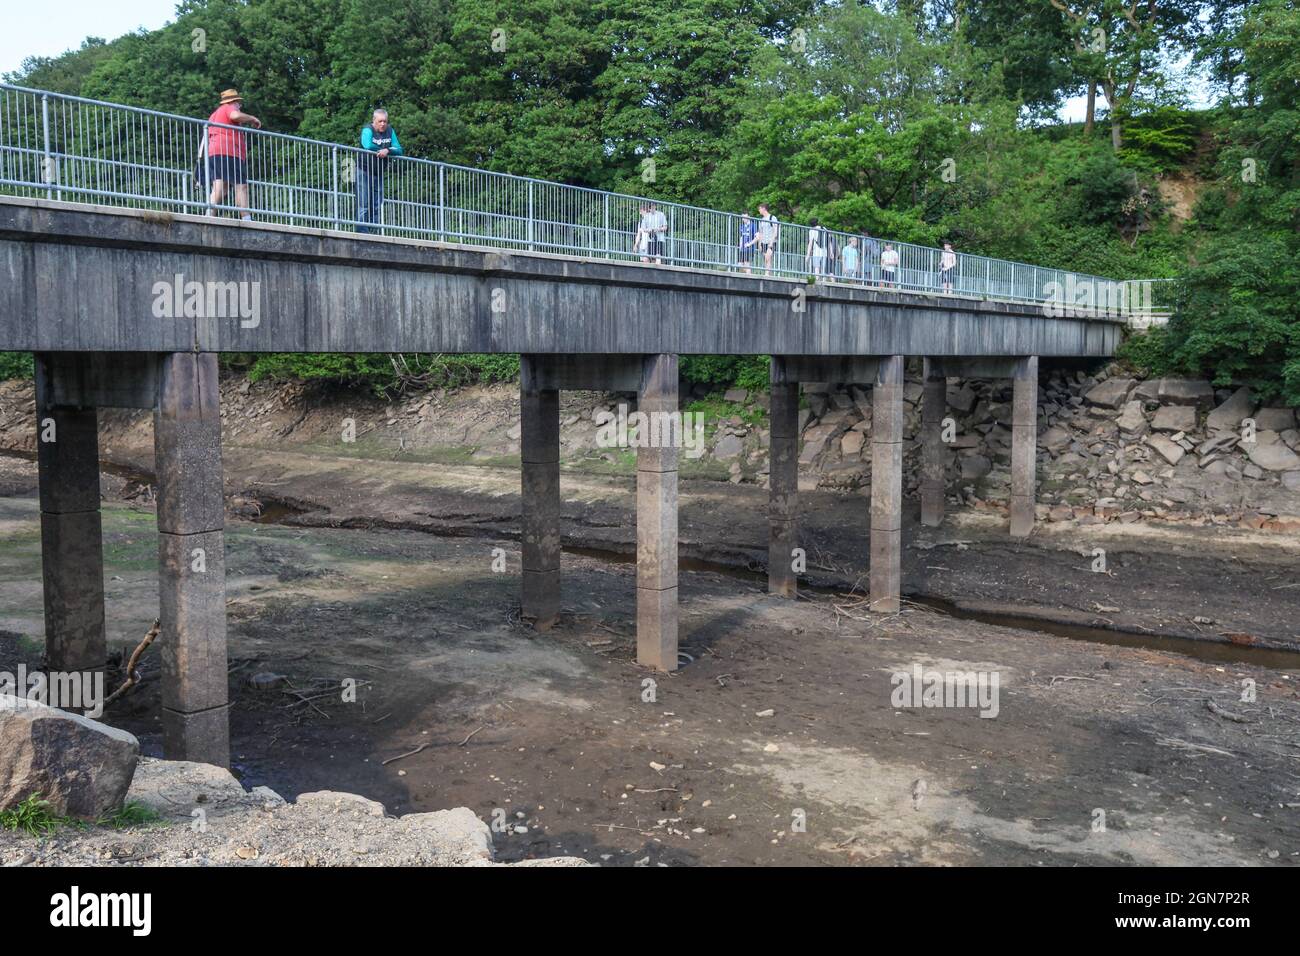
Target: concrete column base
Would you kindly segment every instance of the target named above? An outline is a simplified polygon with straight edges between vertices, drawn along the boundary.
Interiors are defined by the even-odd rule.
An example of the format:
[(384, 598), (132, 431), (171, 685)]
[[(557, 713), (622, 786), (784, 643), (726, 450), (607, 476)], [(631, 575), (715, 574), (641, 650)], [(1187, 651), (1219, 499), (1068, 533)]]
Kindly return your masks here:
[(924, 387), (922, 411), (922, 463), (920, 489), (921, 503), (921, 525), (934, 528), (941, 525), (945, 510), (947, 450), (942, 439), (943, 421), (947, 411), (946, 398), (946, 378), (933, 370), (931, 360), (927, 358), (924, 362)]
[(155, 413), (155, 448), (158, 494), (160, 633), (164, 719), (164, 755), (169, 759), (191, 760), (229, 766), (227, 641), (225, 605), (224, 510), (220, 448), (221, 432), (216, 354), (172, 353), (159, 357), (159, 398)]
[[(637, 659), (640, 664), (664, 671), (675, 671), (678, 666), (678, 558), (678, 447), (638, 447), (637, 468)], [(638, 410), (648, 416), (678, 414), (678, 357), (673, 354), (654, 354), (645, 357)], [(651, 434), (666, 434), (667, 430), (650, 427)]]
[(782, 374), (783, 359), (773, 356), (770, 393), (769, 502), (769, 593), (792, 598), (797, 595), (797, 573), (794, 569), (794, 551), (797, 546), (798, 457), (799, 453), (798, 412), (799, 382), (782, 381), (786, 376)]
[(521, 543), (522, 559), (521, 616), (539, 630), (549, 630), (558, 621), (561, 605), (561, 562), (559, 436), (559, 389), (541, 387), (542, 363), (537, 357), (521, 355)]
[(184, 713), (164, 708), (162, 712), (163, 740), (164, 755), (169, 759), (181, 759), (226, 767), (230, 766), (229, 723), (229, 710), (226, 705), (204, 711)]
[(45, 632), (45, 667), (50, 671), (73, 672), (103, 671), (107, 654), (104, 606), (102, 538), (96, 409), (89, 407), (56, 407), (56, 394), (63, 383), (56, 378), (57, 357), (42, 353), (36, 362), (38, 480), (41, 516), (42, 574)]
[(870, 563), (869, 580), (870, 610), (882, 613), (895, 613), (900, 609), (901, 559), (904, 356), (893, 356), (880, 359), (873, 391)]
[(1013, 382), (1012, 434), (1011, 464), (1010, 531), (1012, 536), (1023, 537), (1031, 533), (1035, 523), (1038, 360), (1036, 355), (1017, 360)]

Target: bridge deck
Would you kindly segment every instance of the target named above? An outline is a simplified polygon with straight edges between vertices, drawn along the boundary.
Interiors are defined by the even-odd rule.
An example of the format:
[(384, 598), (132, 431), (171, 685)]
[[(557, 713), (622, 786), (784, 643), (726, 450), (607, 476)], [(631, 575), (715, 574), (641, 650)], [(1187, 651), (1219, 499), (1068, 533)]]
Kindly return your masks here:
[(71, 351), (407, 352), (1005, 356), (1109, 356), (1119, 344), (1124, 316), (1098, 314), (1050, 316), (1042, 304), (888, 290), (823, 280), (818, 283), (699, 269), (596, 260), (258, 223), (12, 197), (0, 198), (0, 350)]

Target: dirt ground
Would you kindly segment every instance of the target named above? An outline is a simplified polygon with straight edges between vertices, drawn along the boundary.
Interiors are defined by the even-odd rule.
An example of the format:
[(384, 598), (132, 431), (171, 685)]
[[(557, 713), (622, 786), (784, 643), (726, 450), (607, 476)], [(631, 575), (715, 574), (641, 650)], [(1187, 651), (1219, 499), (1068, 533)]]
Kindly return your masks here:
[[(615, 558), (633, 546), (631, 485), (625, 479), (565, 474), (564, 615), (555, 630), (539, 635), (518, 621), (518, 473), (505, 468), (367, 461), (302, 451), (225, 450), (232, 515), (227, 527), (233, 755), (244, 786), (268, 785), (287, 797), (323, 788), (361, 793), (400, 813), (466, 805), (487, 822), (510, 823), (495, 839), (500, 860), (567, 854), (607, 864), (1292, 864), (1300, 859), (1300, 657), (1261, 648), (1296, 646), (1300, 573), (1296, 542), (1237, 530), (1078, 529), (1012, 543), (996, 518), (958, 515), (939, 529), (905, 528), (905, 590), (1006, 614), (1115, 627), (1165, 638), (1168, 646), (1134, 647), (998, 625), (909, 604), (900, 615), (866, 615), (848, 586), (866, 564), (866, 499), (801, 495), (814, 584), (800, 601), (773, 600), (742, 568), (765, 558), (764, 492), (710, 481), (682, 486), (681, 647), (690, 660), (672, 676), (635, 665), (633, 567)], [(35, 665), (41, 652), (40, 558), (34, 465), (0, 457), (0, 663)], [(119, 473), (105, 475), (105, 575), (111, 648), (130, 651), (156, 615), (156, 536), (148, 489)], [(965, 708), (894, 707), (892, 674), (925, 669), (998, 674), (1000, 694), (996, 718)], [(140, 736), (146, 753), (159, 753), (157, 661), (147, 658), (144, 684), (105, 715)], [(252, 673), (279, 673), (312, 699), (248, 686)], [(1105, 548), (1108, 574), (1091, 571), (1096, 547)], [(506, 551), (506, 572), (493, 573), (494, 548)], [(356, 702), (341, 699), (344, 680), (357, 681)], [(1256, 701), (1242, 701), (1244, 680), (1254, 681)]]

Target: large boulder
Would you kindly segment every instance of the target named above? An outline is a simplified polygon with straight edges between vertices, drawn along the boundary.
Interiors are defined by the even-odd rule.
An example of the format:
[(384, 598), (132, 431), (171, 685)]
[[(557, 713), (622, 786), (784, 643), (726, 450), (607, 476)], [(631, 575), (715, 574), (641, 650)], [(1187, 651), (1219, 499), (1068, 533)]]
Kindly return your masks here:
[(1254, 416), (1257, 430), (1269, 430), (1281, 433), (1296, 427), (1296, 415), (1294, 409), (1279, 407), (1266, 407), (1258, 410)]
[(1159, 432), (1186, 432), (1194, 430), (1196, 426), (1196, 409), (1190, 406), (1169, 405), (1158, 408), (1151, 423), (1152, 430)]
[(1088, 403), (1097, 406), (1114, 409), (1118, 409), (1126, 400), (1130, 391), (1135, 384), (1135, 380), (1130, 378), (1110, 378), (1095, 386), (1086, 393), (1085, 398)]
[(1176, 465), (1185, 456), (1185, 450), (1179, 445), (1163, 435), (1153, 434), (1147, 438), (1147, 444), (1165, 459), (1171, 465)]
[(52, 813), (94, 820), (121, 806), (135, 772), (140, 746), (134, 735), (93, 720), (12, 695), (0, 695), (0, 809), (10, 809), (34, 794), (47, 802)]
[(1148, 426), (1143, 412), (1142, 401), (1133, 400), (1124, 404), (1122, 412), (1117, 421), (1118, 426), (1123, 434), (1129, 437), (1138, 437), (1146, 432)]
[(1171, 378), (1160, 379), (1158, 395), (1160, 401), (1166, 404), (1212, 406), (1215, 398), (1214, 391), (1208, 381)]
[(1244, 419), (1251, 417), (1256, 408), (1249, 387), (1242, 387), (1237, 390), (1225, 401), (1208, 414), (1206, 421), (1207, 428), (1214, 430), (1239, 430)]
[(1278, 440), (1276, 434), (1271, 432), (1259, 432), (1256, 442), (1241, 444), (1252, 463), (1265, 470), (1283, 472), (1300, 469), (1300, 457)]

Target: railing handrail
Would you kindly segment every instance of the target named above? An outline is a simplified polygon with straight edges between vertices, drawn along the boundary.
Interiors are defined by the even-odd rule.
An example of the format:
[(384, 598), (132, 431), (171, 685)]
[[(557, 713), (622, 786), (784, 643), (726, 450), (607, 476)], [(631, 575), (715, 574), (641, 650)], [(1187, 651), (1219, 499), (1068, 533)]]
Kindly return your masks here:
[[(536, 226), (587, 229), (624, 236), (640, 232), (640, 226), (632, 228), (610, 222), (609, 203), (611, 199), (632, 204), (654, 203), (674, 220), (666, 241), (698, 248), (677, 258), (693, 266), (732, 269), (741, 263), (735, 258), (741, 214), (636, 194), (615, 192), (462, 165), (445, 161), (403, 155), (389, 157), (387, 169), (394, 175), (402, 175), (402, 170), (423, 169), (436, 170), (440, 189), (438, 204), (407, 199), (385, 198), (386, 202), (439, 212), (437, 230), (398, 226), (409, 231), (488, 239), (513, 245), (571, 250), (573, 245), (554, 241), (554, 232), (535, 239)], [(878, 246), (870, 261), (879, 270), (879, 258), (887, 244), (894, 247), (899, 259), (890, 280), (898, 290), (936, 289), (936, 279), (925, 285), (919, 281), (904, 281), (910, 275), (913, 280), (935, 273), (935, 265), (942, 261), (943, 251), (934, 247), (873, 236), (864, 230), (853, 232), (832, 229), (822, 223), (815, 227), (795, 222), (777, 221), (782, 233), (773, 251), (774, 260), (802, 262), (808, 258), (806, 251), (813, 227), (822, 231), (824, 255), (821, 260), (823, 270), (830, 261), (832, 267), (823, 274), (830, 280), (866, 281), (867, 252), (865, 243), (858, 248), (858, 276), (840, 277), (826, 247), (825, 237), (836, 237), (841, 252), (851, 239), (870, 239)], [(1045, 289), (1025, 287), (1016, 272), (1031, 269), (1030, 280), (1061, 279), (1071, 276), (1086, 282), (1130, 286), (1134, 283), (1167, 282), (1171, 279), (1136, 279), (1114, 280), (1093, 275), (953, 250), (957, 261), (954, 271), (961, 289), (946, 289), (944, 294), (1036, 302), (1047, 301)], [(294, 134), (249, 127), (215, 123), (207, 119), (0, 82), (0, 91), (31, 95), (46, 105), (51, 99), (187, 124), (198, 133), (201, 147), (207, 145), (207, 131), (213, 128), (229, 129), (242, 135), (354, 154), (374, 155), (363, 147), (312, 139)], [(506, 209), (467, 209), (446, 205), (441, 191), (444, 175), (451, 171), (528, 186), (528, 215)], [(533, 187), (540, 186), (589, 196), (604, 198), (603, 224), (540, 218), (531, 214)], [(443, 227), (444, 212), (482, 216), (525, 223), (528, 238), (467, 233), (462, 225), (450, 230)], [(64, 153), (52, 144), (46, 130), (44, 150), (25, 150), (43, 155), (47, 164), (51, 161), (97, 163), (138, 168), (152, 173), (188, 175), (189, 169), (150, 165), (145, 162)], [(293, 220), (320, 220), (322, 216), (293, 211), (293, 192), (332, 196), (337, 203), (338, 189), (337, 179), (328, 187), (248, 178), (250, 183), (289, 191), (290, 211), (254, 209)], [(188, 208), (208, 204), (167, 197), (153, 197), (74, 186), (51, 181), (48, 171), (43, 183), (21, 182), (0, 178), (0, 182), (34, 188), (55, 189), (64, 188), (71, 192), (113, 196), (134, 201), (163, 202)], [(745, 267), (753, 266), (760, 275), (764, 271), (762, 246), (754, 245)], [(724, 253), (718, 262), (692, 257), (696, 252), (712, 248)], [(774, 263), (776, 273), (797, 278), (802, 270)], [(606, 240), (603, 258), (629, 255), (627, 250), (610, 248)], [(685, 214), (700, 214), (701, 222), (681, 224)], [(968, 291), (977, 284), (979, 270), (983, 272), (983, 292)], [(24, 153), (24, 148), (0, 143), (1, 151), (9, 149)], [(762, 219), (756, 215), (750, 218), (756, 230), (761, 229)], [(336, 212), (332, 220), (356, 225), (358, 220), (340, 220)], [(630, 255), (646, 257), (646, 252), (633, 249)], [(654, 258), (675, 259), (671, 252)], [(718, 224), (726, 234), (719, 240)], [(247, 140), (249, 149), (257, 139)], [(692, 235), (697, 229), (707, 235)], [(786, 240), (793, 233), (794, 243)], [(596, 253), (594, 244), (588, 252)], [(951, 275), (944, 282), (951, 285)]]

